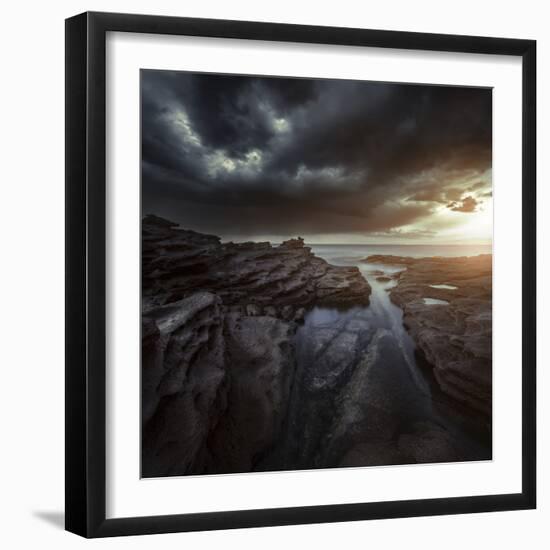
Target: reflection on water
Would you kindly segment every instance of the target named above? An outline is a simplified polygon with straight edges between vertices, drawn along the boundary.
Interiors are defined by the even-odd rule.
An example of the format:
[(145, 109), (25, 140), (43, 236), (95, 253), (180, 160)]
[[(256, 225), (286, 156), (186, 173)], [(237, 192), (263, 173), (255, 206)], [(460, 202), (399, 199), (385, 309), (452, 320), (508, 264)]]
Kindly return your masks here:
[(328, 308), (314, 307), (307, 315), (304, 324), (319, 328), (325, 325), (331, 325), (340, 319), (345, 316), (349, 316), (350, 312), (355, 310), (359, 310), (359, 308), (354, 308), (351, 310), (343, 310), (341, 311), (335, 308)]
[(448, 301), (439, 299), (429, 298), (423, 298), (423, 300), (424, 304), (429, 305), (448, 305), (449, 303)]
[[(415, 353), (415, 344), (403, 324), (403, 311), (390, 300), (388, 290), (397, 284), (397, 274), (405, 267), (361, 262), (366, 256), (381, 252), (365, 246), (313, 246), (313, 252), (333, 264), (357, 266), (371, 285), (370, 306), (344, 309), (315, 307), (307, 313), (296, 335), (297, 357), (296, 383), (290, 400), (287, 442), (299, 440), (299, 445), (284, 444), (286, 467), (311, 467), (311, 456), (317, 456), (320, 465), (339, 461), (338, 455), (347, 444), (345, 433), (353, 433), (356, 442), (391, 440), (413, 432), (420, 426), (439, 426), (465, 449), (467, 457), (486, 457), (485, 450), (464, 431), (461, 420), (441, 412), (440, 394), (431, 374), (419, 368)], [(416, 256), (437, 255), (423, 247), (411, 248)], [(448, 304), (443, 300), (427, 298), (426, 304)], [(379, 457), (372, 463), (390, 463)], [(463, 255), (465, 251), (451, 250), (454, 255)], [(394, 249), (384, 253), (402, 255)], [(390, 280), (377, 280), (382, 275)], [(445, 289), (451, 285), (437, 285)], [(385, 416), (381, 421), (381, 409)]]
[[(369, 307), (358, 307), (340, 310), (336, 308), (316, 307), (307, 313), (303, 324), (299, 329), (297, 334), (300, 345), (318, 340), (319, 330), (331, 328), (346, 331), (363, 331), (370, 338), (378, 331), (383, 332), (387, 338), (391, 338), (393, 348), (392, 359), (395, 363), (396, 356), (393, 352), (397, 353), (403, 368), (394, 371), (404, 378), (406, 383), (413, 382), (417, 390), (428, 397), (429, 387), (423, 375), (417, 367), (414, 353), (415, 349), (414, 341), (404, 327), (403, 322), (403, 311), (390, 300), (388, 290), (396, 285), (397, 281), (393, 279), (386, 282), (381, 282), (376, 279), (375, 274), (381, 271), (389, 275), (402, 271), (401, 267), (378, 264), (358, 264), (359, 268), (371, 286), (372, 290)], [(382, 354), (378, 354), (377, 363), (384, 362), (385, 358)]]
[(414, 380), (419, 390), (426, 394), (428, 390), (427, 385), (416, 366), (414, 354), (415, 346), (414, 341), (404, 327), (403, 322), (403, 311), (390, 300), (388, 290), (397, 285), (396, 278), (386, 282), (379, 281), (371, 273), (382, 271), (387, 275), (392, 276), (404, 269), (398, 266), (389, 266), (381, 264), (359, 264), (359, 268), (371, 286), (372, 292), (370, 299), (370, 308), (373, 313), (372, 321), (375, 326), (389, 329), (394, 338), (399, 349), (409, 368), (409, 373)]
[(450, 285), (444, 284), (433, 284), (428, 286), (432, 287), (430, 288), (441, 289), (456, 290), (458, 287)]

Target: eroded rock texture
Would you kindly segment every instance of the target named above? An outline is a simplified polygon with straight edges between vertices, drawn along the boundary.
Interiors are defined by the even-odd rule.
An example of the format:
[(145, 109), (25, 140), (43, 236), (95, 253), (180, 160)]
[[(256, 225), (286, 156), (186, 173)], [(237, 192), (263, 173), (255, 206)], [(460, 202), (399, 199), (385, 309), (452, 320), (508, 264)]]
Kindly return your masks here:
[(256, 469), (280, 439), (288, 408), (295, 367), (295, 331), (306, 310), (315, 305), (369, 304), (370, 287), (357, 268), (332, 266), (314, 255), (301, 239), (293, 239), (275, 247), (267, 243), (221, 243), (219, 238), (182, 229), (168, 221), (154, 216), (146, 216), (142, 224), (142, 474), (146, 477), (156, 476), (250, 471)]
[(270, 470), (281, 469), (297, 470), (314, 468), (389, 465), (490, 459), (491, 451), (485, 437), (471, 435), (454, 408), (447, 412), (433, 401), (439, 396), (412, 363), (413, 359), (405, 351), (399, 334), (394, 331), (390, 318), (384, 322), (369, 308), (357, 307), (332, 315), (327, 311), (315, 311), (298, 330), (297, 363), (289, 404), (289, 413), (282, 429), (282, 436), (272, 453), (259, 463), (256, 469)]
[(146, 307), (177, 301), (197, 291), (206, 291), (214, 293), (221, 298), (224, 306), (232, 306), (235, 310), (253, 315), (265, 313), (290, 321), (297, 315), (303, 314), (303, 308), (315, 305), (369, 305), (370, 288), (357, 267), (332, 266), (322, 259), (315, 256), (300, 238), (287, 241), (278, 246), (272, 246), (269, 242), (221, 243), (219, 238), (177, 228), (173, 224), (155, 216), (146, 216), (142, 224), (142, 262), (143, 300)]
[(443, 258), (439, 257), (414, 259), (409, 257), (383, 256), (370, 256), (365, 262), (402, 265), (405, 269), (397, 274), (397, 285), (390, 292), (391, 300), (404, 310), (404, 323), (428, 362), (432, 366), (435, 377), (442, 390), (453, 399), (479, 414), (490, 422), (492, 403), (492, 255), (480, 255), (473, 257)]

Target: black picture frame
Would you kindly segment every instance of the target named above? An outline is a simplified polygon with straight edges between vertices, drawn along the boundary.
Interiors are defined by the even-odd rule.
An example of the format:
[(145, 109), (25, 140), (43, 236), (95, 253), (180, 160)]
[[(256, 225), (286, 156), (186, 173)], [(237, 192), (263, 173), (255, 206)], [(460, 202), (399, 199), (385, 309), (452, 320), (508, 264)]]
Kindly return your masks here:
[[(88, 12), (66, 19), (66, 529), (81, 536), (98, 537), (375, 519), (529, 509), (536, 507), (536, 173), (536, 41), (529, 40), (448, 35), (219, 20)], [(523, 286), (522, 291), (522, 492), (507, 494), (335, 505), (321, 504), (317, 506), (106, 519), (106, 466), (106, 372), (105, 368), (106, 336), (106, 209), (105, 146), (106, 34), (111, 31), (324, 44), (505, 55), (521, 57), (523, 70), (522, 173)]]

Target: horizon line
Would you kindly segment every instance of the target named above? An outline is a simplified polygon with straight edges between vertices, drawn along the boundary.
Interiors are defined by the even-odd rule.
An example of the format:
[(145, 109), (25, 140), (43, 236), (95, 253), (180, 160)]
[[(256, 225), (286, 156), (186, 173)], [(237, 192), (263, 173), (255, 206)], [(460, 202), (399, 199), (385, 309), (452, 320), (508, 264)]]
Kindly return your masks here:
[[(450, 243), (379, 243), (346, 243), (342, 242), (326, 243), (311, 242), (303, 239), (304, 245), (309, 246), (435, 246), (455, 246), (459, 247), (470, 246), (493, 246), (493, 242)], [(281, 244), (287, 240), (298, 237), (292, 237), (288, 239), (280, 240), (270, 240), (242, 239), (244, 240), (227, 239), (220, 237), (221, 242), (227, 243), (228, 242), (242, 243), (247, 242), (268, 242), (271, 244)]]

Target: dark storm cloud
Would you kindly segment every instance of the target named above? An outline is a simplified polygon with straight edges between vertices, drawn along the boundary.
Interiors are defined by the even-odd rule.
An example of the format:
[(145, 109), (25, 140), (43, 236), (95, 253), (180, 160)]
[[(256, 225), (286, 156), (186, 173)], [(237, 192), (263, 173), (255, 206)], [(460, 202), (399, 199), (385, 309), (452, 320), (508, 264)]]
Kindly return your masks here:
[(224, 235), (356, 233), (395, 233), (399, 228), (426, 218), (441, 204), (459, 212), (472, 213), (490, 187), (482, 177), (491, 166), (491, 91), (483, 89), (404, 85), (350, 81), (248, 77), (161, 71), (142, 71), (142, 161), (143, 211), (170, 217), (188, 227)]

